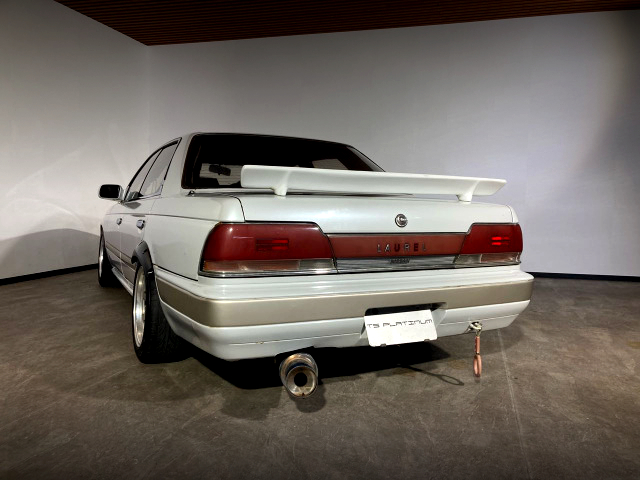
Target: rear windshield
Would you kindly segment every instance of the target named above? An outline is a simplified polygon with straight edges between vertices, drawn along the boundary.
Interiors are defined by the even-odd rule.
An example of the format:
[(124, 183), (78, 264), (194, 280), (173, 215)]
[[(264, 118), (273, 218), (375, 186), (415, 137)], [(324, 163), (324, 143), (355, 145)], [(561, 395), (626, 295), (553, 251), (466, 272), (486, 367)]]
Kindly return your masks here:
[(240, 173), (243, 166), (248, 164), (253, 165), (368, 171), (382, 171), (376, 164), (352, 147), (335, 143), (295, 138), (232, 134), (205, 134), (193, 136), (188, 150), (182, 181), (183, 188), (195, 189), (200, 188), (240, 188)]

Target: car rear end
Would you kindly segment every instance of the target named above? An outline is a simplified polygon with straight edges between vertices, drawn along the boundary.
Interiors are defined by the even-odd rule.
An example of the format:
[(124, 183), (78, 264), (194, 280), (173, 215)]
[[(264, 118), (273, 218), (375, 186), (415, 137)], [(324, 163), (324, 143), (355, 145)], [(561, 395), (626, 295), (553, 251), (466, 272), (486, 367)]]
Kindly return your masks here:
[[(293, 139), (291, 143), (277, 141), (277, 148), (264, 149), (261, 138), (230, 136), (193, 141), (186, 159), (182, 185), (194, 201), (237, 200), (243, 218), (218, 218), (206, 236), (191, 239), (201, 253), (195, 276), (181, 275), (159, 265), (156, 271), (156, 281), (166, 316), (175, 332), (214, 356), (230, 360), (263, 357), (315, 347), (342, 347), (403, 343), (465, 333), (474, 322), (480, 322), (485, 330), (506, 327), (529, 305), (533, 278), (518, 268), (523, 247), (521, 228), (513, 210), (507, 206), (397, 194), (364, 194), (356, 188), (363, 183), (348, 183), (353, 176), (323, 172), (319, 179), (335, 179), (335, 184), (312, 186), (308, 192), (289, 191), (280, 179), (273, 190), (238, 188), (243, 164), (263, 160), (263, 164), (297, 167), (277, 178), (286, 178), (306, 165), (305, 175), (314, 180), (313, 169), (349, 169), (365, 171), (364, 176), (381, 169), (349, 146)], [(404, 181), (383, 173), (374, 180)], [(353, 193), (329, 193), (341, 187)], [(234, 155), (242, 159), (214, 160)], [(216, 151), (211, 145), (223, 145)]]
[[(438, 337), (466, 333), (473, 322), (481, 322), (485, 330), (506, 327), (527, 307), (531, 295), (532, 277), (519, 269), (522, 240), (520, 228), (507, 207), (487, 206), (475, 209), (474, 217), (481, 221), (444, 228), (434, 221), (421, 225), (417, 215), (404, 214), (417, 231), (402, 233), (380, 227), (362, 234), (362, 229), (347, 231), (359, 221), (344, 221), (333, 215), (316, 223), (301, 220), (304, 215), (299, 205), (300, 217), (290, 214), (286, 221), (273, 219), (287, 209), (271, 210), (268, 195), (238, 195), (247, 217), (252, 218), (250, 205), (261, 205), (263, 218), (242, 222), (218, 223), (208, 236), (203, 246), (197, 282), (161, 269), (156, 274), (159, 291), (168, 317), (176, 332), (204, 350), (224, 359), (265, 357), (312, 347), (345, 347), (371, 344), (364, 320), (383, 315), (429, 311)], [(323, 203), (348, 210), (359, 208), (354, 204), (365, 201), (374, 209), (376, 202), (395, 212), (388, 204), (397, 200), (405, 206), (414, 199), (324, 197)], [(432, 218), (427, 210), (446, 210), (458, 204), (421, 199), (414, 208), (421, 211), (424, 219)], [(287, 197), (287, 201), (297, 205), (303, 198)], [(394, 220), (397, 214), (384, 218), (398, 230)]]

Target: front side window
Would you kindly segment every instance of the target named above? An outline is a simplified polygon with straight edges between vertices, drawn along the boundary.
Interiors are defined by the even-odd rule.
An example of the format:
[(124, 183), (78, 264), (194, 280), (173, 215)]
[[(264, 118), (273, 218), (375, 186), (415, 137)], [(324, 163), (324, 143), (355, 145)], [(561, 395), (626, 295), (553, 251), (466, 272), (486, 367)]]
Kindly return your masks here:
[(260, 165), (328, 169), (370, 171), (382, 171), (377, 165), (355, 149), (346, 145), (330, 142), (284, 137), (238, 134), (201, 134), (193, 137), (188, 149), (182, 181), (183, 188), (193, 189), (200, 188), (241, 188), (240, 173), (244, 165)]
[(148, 173), (140, 189), (140, 196), (146, 197), (158, 194), (161, 192), (163, 183), (169, 166), (178, 144), (175, 143), (162, 149)]
[(139, 170), (131, 181), (125, 197), (125, 202), (137, 199), (140, 195), (140, 190), (143, 183), (155, 160), (161, 151), (159, 150), (152, 155), (151, 155)]

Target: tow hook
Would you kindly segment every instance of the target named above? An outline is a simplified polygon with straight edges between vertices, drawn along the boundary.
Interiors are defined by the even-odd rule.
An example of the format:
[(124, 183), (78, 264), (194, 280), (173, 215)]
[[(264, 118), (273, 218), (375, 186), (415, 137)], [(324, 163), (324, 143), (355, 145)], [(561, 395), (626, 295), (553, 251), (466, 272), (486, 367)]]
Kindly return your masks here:
[(475, 346), (474, 350), (475, 352), (473, 362), (473, 372), (476, 377), (480, 377), (482, 372), (482, 361), (480, 353), (480, 336), (482, 329), (482, 322), (472, 322), (469, 326), (470, 331), (475, 331)]
[(279, 370), (280, 378), (285, 388), (293, 398), (305, 398), (310, 396), (316, 391), (318, 383), (318, 369), (316, 363), (311, 355), (307, 353), (294, 353), (285, 358), (280, 364)]

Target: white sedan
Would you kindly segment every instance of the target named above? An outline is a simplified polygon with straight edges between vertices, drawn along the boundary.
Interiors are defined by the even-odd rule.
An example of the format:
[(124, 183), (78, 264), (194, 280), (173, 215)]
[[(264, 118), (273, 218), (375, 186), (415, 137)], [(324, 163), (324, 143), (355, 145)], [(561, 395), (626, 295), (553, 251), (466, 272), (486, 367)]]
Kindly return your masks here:
[(115, 200), (102, 221), (99, 256), (99, 279), (101, 286), (119, 282), (133, 297), (132, 329), (134, 350), (141, 362), (157, 362), (172, 358), (185, 340), (220, 358), (230, 360), (283, 355), (281, 374), (285, 386), (293, 396), (308, 396), (317, 386), (317, 368), (309, 353), (311, 348), (391, 345), (508, 326), (529, 304), (533, 278), (519, 268), (523, 237), (515, 212), (509, 206), (472, 202), (473, 197), (493, 194), (504, 185), (505, 180), (413, 174), (387, 173), (353, 147), (337, 143), (296, 138), (258, 135), (193, 133), (168, 142), (150, 155), (127, 186), (102, 185), (99, 197)]

